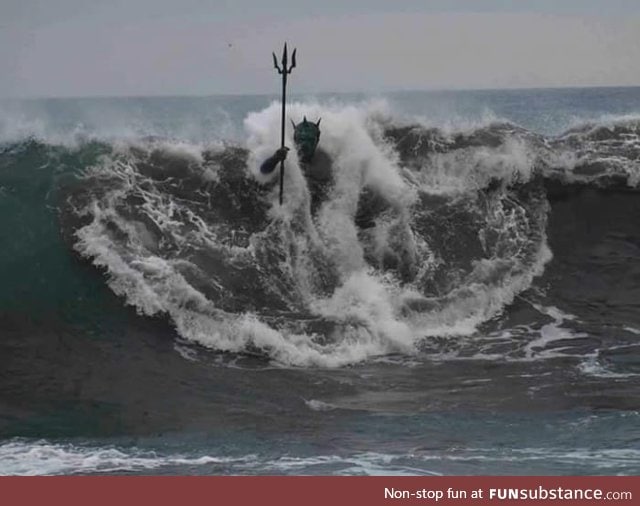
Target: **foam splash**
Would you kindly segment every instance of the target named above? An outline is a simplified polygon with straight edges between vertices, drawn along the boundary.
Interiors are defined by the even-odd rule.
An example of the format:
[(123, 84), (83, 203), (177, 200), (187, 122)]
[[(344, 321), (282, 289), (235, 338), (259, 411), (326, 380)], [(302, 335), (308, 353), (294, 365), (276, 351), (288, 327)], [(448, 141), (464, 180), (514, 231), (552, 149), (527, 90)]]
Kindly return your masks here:
[(7, 100), (0, 101), (0, 143), (19, 143), (29, 139), (35, 139), (43, 143), (74, 148), (86, 142), (95, 141), (103, 142), (138, 141), (151, 138), (178, 139), (196, 144), (206, 144), (215, 139), (239, 139), (241, 132), (237, 120), (214, 98), (185, 98), (170, 100), (165, 98), (77, 99)]
[(488, 147), (460, 149), (450, 153), (434, 154), (428, 159), (420, 172), (420, 187), (429, 193), (440, 194), (461, 193), (467, 191), (472, 187), (479, 189), (484, 188), (493, 180), (500, 181), (504, 184), (523, 183), (530, 180), (535, 166), (536, 154), (526, 142), (520, 139), (507, 139), (505, 143), (493, 148)]
[(612, 379), (625, 379), (639, 376), (639, 374), (633, 373), (621, 373), (613, 371), (599, 360), (596, 356), (589, 357), (578, 365), (578, 370), (583, 374), (588, 377)]
[(151, 451), (135, 449), (121, 449), (114, 447), (97, 447), (55, 443), (43, 440), (34, 442), (22, 441), (13, 441), (0, 445), (0, 476), (27, 476), (112, 473), (135, 472), (143, 473), (178, 466), (183, 467), (215, 465), (226, 465), (250, 461), (253, 457), (231, 458), (204, 456), (197, 457), (178, 455), (161, 456)]
[(19, 440), (0, 444), (0, 476), (24, 476), (131, 473), (144, 474), (232, 474), (236, 475), (257, 474), (371, 476), (384, 475), (408, 476), (425, 475), (459, 474), (472, 465), (476, 469), (493, 471), (497, 468), (507, 469), (517, 473), (549, 472), (565, 474), (580, 468), (587, 472), (633, 474), (640, 462), (640, 450), (625, 448), (556, 448), (532, 447), (500, 449), (479, 447), (453, 448), (446, 451), (431, 451), (419, 448), (399, 454), (364, 452), (347, 455), (332, 454), (309, 456), (274, 455), (270, 457), (252, 454), (236, 456), (213, 456), (204, 451), (168, 454), (164, 452), (109, 446)]
[(565, 171), (565, 176), (569, 181), (583, 183), (609, 184), (608, 181), (624, 182), (626, 186), (634, 188), (640, 186), (640, 165), (637, 160), (640, 152), (640, 115), (627, 115), (625, 116), (604, 116), (595, 121), (577, 124), (555, 140), (556, 147), (568, 153), (567, 160), (571, 159)]
[[(285, 176), (285, 206), (278, 206), (276, 188), (268, 190), (272, 176), (259, 175), (258, 164), (278, 146), (280, 109), (277, 103), (246, 118), (247, 141), (246, 168), (267, 189), (264, 197), (269, 203), (269, 225), (252, 234), (244, 247), (225, 243), (225, 221), (205, 218), (216, 206), (209, 195), (210, 185), (230, 184), (228, 177), (242, 177), (210, 162), (211, 154), (198, 144), (156, 142), (120, 146), (115, 155), (87, 172), (87, 178), (99, 179), (102, 195), (87, 202), (77, 213), (90, 222), (76, 231), (76, 250), (107, 271), (109, 287), (145, 315), (167, 314), (182, 338), (222, 352), (260, 352), (281, 365), (337, 367), (395, 353), (413, 355), (425, 336), (464, 336), (472, 334), (480, 324), (498, 314), (542, 272), (551, 255), (544, 232), (547, 209), (541, 201), (533, 211), (500, 193), (485, 205), (474, 194), (491, 179), (499, 178), (505, 185), (530, 181), (534, 156), (523, 141), (508, 139), (497, 148), (465, 148), (461, 157), (440, 165), (441, 178), (419, 184), (407, 172), (379, 121), (379, 108), (295, 103), (289, 109), (290, 117), (322, 118), (323, 130), (320, 147), (334, 160), (335, 187), (314, 218), (310, 214), (306, 180), (294, 151), (289, 154)], [(432, 273), (448, 264), (437, 252), (438, 245), (415, 230), (416, 219), (430, 220), (428, 207), (416, 215), (420, 192), (437, 188), (446, 178), (465, 198), (451, 203), (466, 213), (476, 213), (486, 221), (479, 239), (486, 256), (472, 261), (470, 270), (461, 278), (451, 269), (447, 290), (434, 296), (423, 293)], [(278, 317), (261, 308), (236, 310), (222, 309), (210, 292), (229, 298), (235, 289), (224, 275), (239, 269), (259, 278), (271, 293), (294, 311), (308, 313), (302, 321)], [(364, 233), (355, 226), (359, 197), (366, 188), (386, 203), (386, 210), (376, 218), (376, 228)], [(170, 170), (159, 165), (151, 176), (139, 168), (158, 152), (171, 158)], [(212, 271), (208, 257), (215, 254), (226, 267)], [(222, 162), (230, 156), (223, 146), (213, 148)], [(325, 329), (319, 333), (307, 321), (316, 321)], [(248, 199), (245, 193), (232, 198)]]

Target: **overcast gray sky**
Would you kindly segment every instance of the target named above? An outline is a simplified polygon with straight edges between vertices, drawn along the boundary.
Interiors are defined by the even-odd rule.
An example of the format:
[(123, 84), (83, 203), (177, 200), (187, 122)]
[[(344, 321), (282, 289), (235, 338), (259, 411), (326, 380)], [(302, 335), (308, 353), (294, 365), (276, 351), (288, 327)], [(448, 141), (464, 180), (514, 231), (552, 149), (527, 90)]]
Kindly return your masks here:
[(382, 91), (400, 89), (477, 88), (629, 85), (640, 85), (640, 0), (457, 0), (228, 0), (0, 0), (0, 97), (59, 96), (182, 95), (228, 93), (276, 93), (278, 86), (270, 52), (280, 53), (284, 39), (298, 48), (298, 66), (291, 80), (293, 92), (348, 91)]

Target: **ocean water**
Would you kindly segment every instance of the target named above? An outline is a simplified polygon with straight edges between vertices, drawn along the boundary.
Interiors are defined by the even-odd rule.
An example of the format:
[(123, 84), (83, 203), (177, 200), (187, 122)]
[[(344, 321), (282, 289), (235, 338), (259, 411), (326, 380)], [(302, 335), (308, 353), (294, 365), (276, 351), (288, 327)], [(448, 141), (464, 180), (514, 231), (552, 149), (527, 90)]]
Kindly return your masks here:
[[(239, 474), (406, 475), (461, 474), (638, 474), (640, 464), (640, 88), (407, 92), (382, 95), (294, 95), (287, 109), (291, 120), (322, 118), (320, 146), (332, 159), (335, 182), (317, 213), (311, 215), (308, 185), (293, 151), (286, 162), (284, 206), (278, 206), (277, 183), (257, 172), (260, 162), (280, 145), (280, 104), (275, 96), (238, 96), (23, 100), (0, 103), (0, 474)], [(372, 227), (358, 228), (355, 217), (363, 211)]]

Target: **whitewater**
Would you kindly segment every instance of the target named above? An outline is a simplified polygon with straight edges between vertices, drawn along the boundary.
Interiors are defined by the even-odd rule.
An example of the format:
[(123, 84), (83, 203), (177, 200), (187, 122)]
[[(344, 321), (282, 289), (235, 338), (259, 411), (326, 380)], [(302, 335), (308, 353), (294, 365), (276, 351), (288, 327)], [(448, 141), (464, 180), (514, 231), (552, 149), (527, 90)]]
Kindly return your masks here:
[[(638, 312), (640, 140), (640, 92), (628, 89), (405, 93), (380, 97), (343, 96), (295, 97), (286, 110), (291, 120), (322, 118), (320, 148), (331, 157), (335, 184), (316, 213), (310, 211), (310, 191), (295, 153), (286, 160), (284, 205), (279, 207), (277, 177), (260, 175), (258, 165), (279, 146), (280, 103), (269, 97), (94, 99), (5, 102), (0, 108), (0, 206), (6, 246), (0, 257), (4, 287), (0, 293), (0, 323), (4, 379), (0, 387), (1, 474), (113, 473), (262, 474), (632, 473), (638, 470), (636, 435), (640, 321)], [(362, 206), (374, 226), (360, 229), (355, 220)], [(285, 143), (294, 146), (290, 128)]]

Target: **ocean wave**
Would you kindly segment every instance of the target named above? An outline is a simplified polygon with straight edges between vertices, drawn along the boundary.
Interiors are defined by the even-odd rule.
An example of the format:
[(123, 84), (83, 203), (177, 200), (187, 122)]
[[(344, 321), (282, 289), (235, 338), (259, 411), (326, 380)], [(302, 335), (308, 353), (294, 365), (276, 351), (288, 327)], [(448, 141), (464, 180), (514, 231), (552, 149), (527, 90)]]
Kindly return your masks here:
[(13, 440), (0, 445), (0, 476), (15, 476), (125, 474), (170, 474), (227, 475), (280, 474), (284, 475), (397, 476), (437, 475), (491, 472), (498, 468), (517, 474), (529, 474), (539, 469), (553, 474), (580, 473), (583, 468), (591, 472), (606, 474), (613, 471), (620, 474), (634, 474), (640, 463), (640, 451), (632, 448), (616, 448), (598, 449), (578, 447), (570, 449), (537, 447), (500, 449), (476, 447), (433, 450), (418, 448), (402, 453), (363, 452), (350, 455), (331, 454), (308, 456), (270, 455), (213, 456), (206, 450), (171, 453), (129, 447), (105, 446), (86, 444), (58, 443), (46, 441)]
[[(66, 245), (102, 270), (111, 289), (144, 316), (167, 315), (182, 339), (219, 351), (256, 354), (282, 365), (336, 367), (391, 354), (415, 355), (429, 336), (457, 338), (476, 334), (481, 326), (504, 311), (543, 274), (554, 253), (548, 244), (548, 218), (550, 211), (550, 180), (564, 189), (575, 185), (634, 189), (637, 184), (637, 121), (627, 118), (602, 125), (577, 127), (555, 138), (547, 138), (510, 123), (494, 121), (459, 132), (420, 125), (396, 125), (376, 107), (292, 103), (291, 116), (323, 117), (322, 146), (337, 167), (335, 185), (315, 216), (309, 210), (309, 190), (298, 160), (290, 155), (285, 176), (285, 205), (277, 206), (277, 186), (259, 175), (258, 164), (279, 144), (279, 105), (275, 103), (245, 119), (246, 145), (217, 142), (206, 144), (157, 137), (93, 140), (60, 147), (55, 136), (4, 145), (4, 167), (0, 199), (7, 206), (21, 206), (12, 196), (35, 174), (43, 178), (57, 208)], [(355, 220), (363, 193), (369, 195), (370, 229), (360, 229)], [(551, 326), (527, 347), (531, 355), (554, 339)]]
[(256, 457), (250, 456), (235, 458), (205, 456), (171, 455), (165, 456), (152, 451), (147, 451), (134, 448), (100, 447), (49, 442), (45, 440), (36, 441), (14, 440), (0, 445), (0, 475), (9, 476), (29, 476), (85, 474), (144, 473), (157, 472), (163, 468), (180, 467), (209, 467), (214, 471), (216, 467), (247, 462)]

